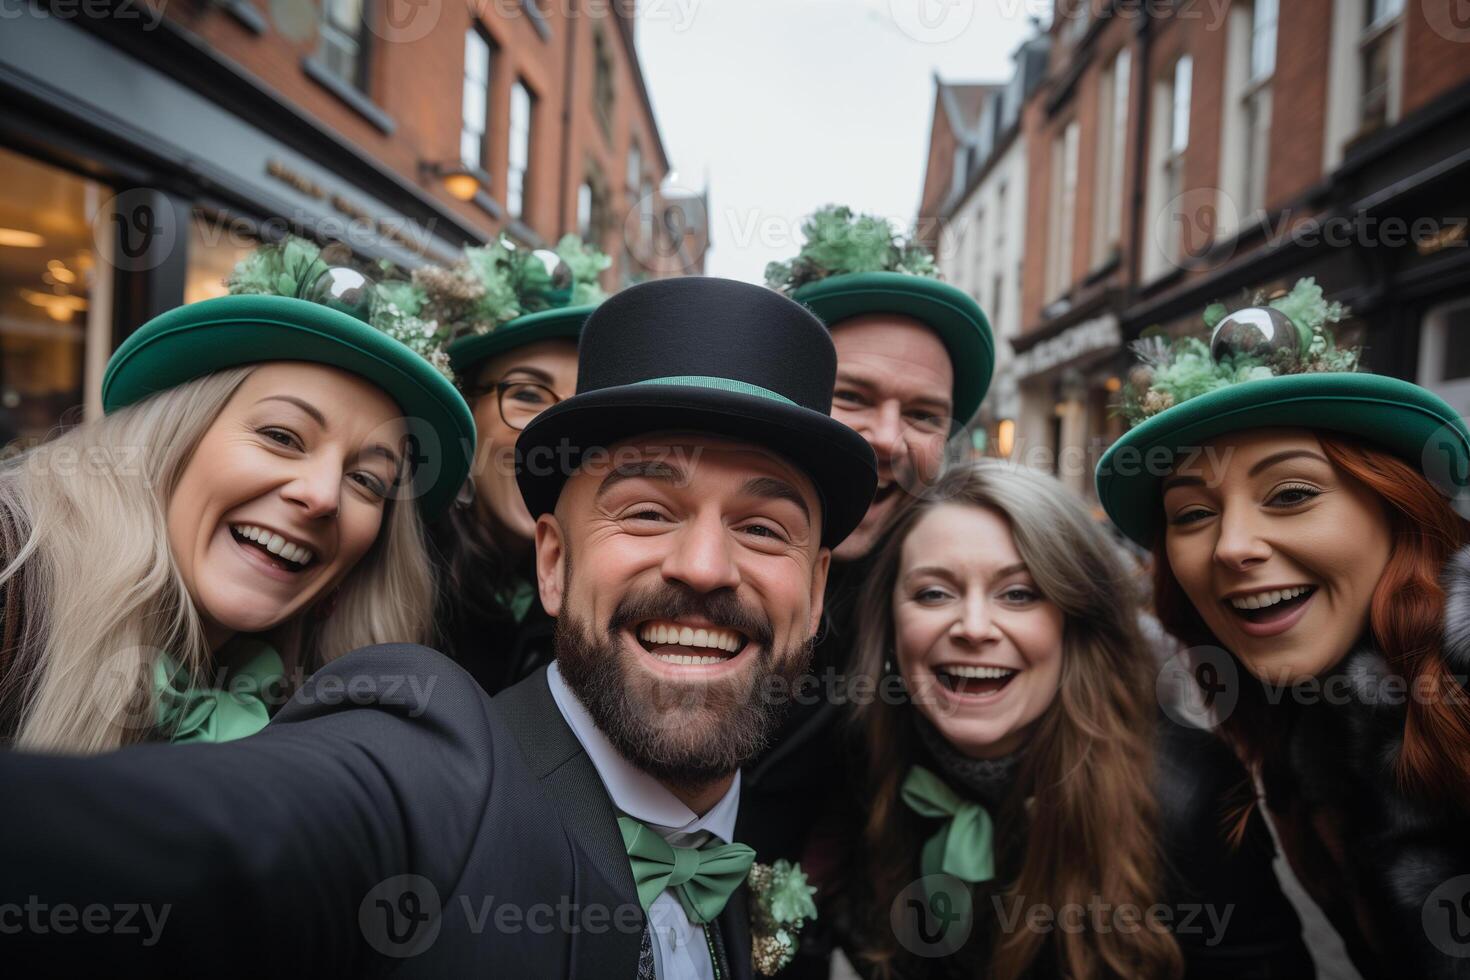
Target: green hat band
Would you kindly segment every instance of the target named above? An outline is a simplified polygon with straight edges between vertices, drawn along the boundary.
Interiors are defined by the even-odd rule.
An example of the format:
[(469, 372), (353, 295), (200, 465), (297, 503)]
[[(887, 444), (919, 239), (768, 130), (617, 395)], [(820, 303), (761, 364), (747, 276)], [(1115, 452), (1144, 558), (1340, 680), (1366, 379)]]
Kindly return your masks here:
[(797, 405), (794, 401), (778, 393), (759, 386), (731, 379), (709, 376), (691, 376), (687, 375), (650, 379), (637, 383), (640, 385), (658, 385), (698, 387), (761, 397), (789, 405)]

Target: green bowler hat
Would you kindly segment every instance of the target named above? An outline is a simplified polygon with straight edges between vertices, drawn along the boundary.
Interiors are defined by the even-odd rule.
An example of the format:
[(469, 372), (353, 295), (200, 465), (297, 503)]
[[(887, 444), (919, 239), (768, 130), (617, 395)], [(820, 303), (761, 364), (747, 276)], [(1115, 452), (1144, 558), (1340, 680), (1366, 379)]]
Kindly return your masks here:
[(953, 366), (954, 382), (952, 396), (955, 420), (966, 424), (976, 413), (989, 387), (995, 363), (994, 341), (988, 318), (973, 298), (953, 285), (925, 276), (889, 271), (874, 271), (831, 276), (795, 289), (790, 297), (810, 308), (830, 329), (845, 319), (865, 314), (886, 313), (913, 317), (936, 332), (947, 349)]
[(476, 435), (471, 411), (451, 382), (414, 350), (349, 313), (307, 300), (275, 295), (232, 295), (180, 306), (149, 321), (125, 340), (110, 358), (102, 383), (103, 410), (109, 413), (162, 391), (222, 369), (272, 361), (302, 361), (324, 364), (354, 373), (377, 385), (395, 400), (408, 421), (414, 470), (412, 492), (426, 517), (438, 515), (452, 501), (469, 472)]
[(452, 368), (457, 375), (465, 379), (476, 365), (492, 357), (523, 346), (549, 339), (567, 339), (575, 342), (579, 337), (584, 323), (597, 304), (592, 304), (546, 310), (518, 317), (487, 333), (464, 336), (450, 343), (446, 348)]

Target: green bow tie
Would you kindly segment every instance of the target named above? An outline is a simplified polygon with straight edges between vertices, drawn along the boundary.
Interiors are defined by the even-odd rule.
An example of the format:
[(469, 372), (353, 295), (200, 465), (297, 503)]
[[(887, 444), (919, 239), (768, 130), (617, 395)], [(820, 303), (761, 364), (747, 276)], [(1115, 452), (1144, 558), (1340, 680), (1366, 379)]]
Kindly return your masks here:
[(617, 819), (629, 858), (641, 906), (646, 912), (658, 895), (666, 889), (672, 889), (692, 923), (705, 924), (717, 918), (724, 908), (730, 896), (746, 878), (755, 857), (754, 849), (739, 843), (717, 844), (713, 840), (698, 848), (673, 846), (639, 820), (624, 816)]
[(989, 812), (980, 804), (963, 799), (931, 771), (919, 766), (912, 766), (901, 788), (901, 798), (908, 807), (924, 817), (948, 818), (941, 830), (927, 840), (921, 852), (921, 870), (925, 876), (945, 873), (971, 884), (994, 879), (993, 826)]
[(219, 742), (242, 738), (260, 731), (270, 720), (269, 709), (263, 697), (268, 686), (282, 679), (284, 667), (279, 655), (266, 643), (252, 638), (233, 641), (232, 645), (242, 665), (230, 673), (226, 690), (190, 687), (188, 675), (166, 654), (155, 665), (154, 681), (157, 704), (156, 727), (173, 742)]

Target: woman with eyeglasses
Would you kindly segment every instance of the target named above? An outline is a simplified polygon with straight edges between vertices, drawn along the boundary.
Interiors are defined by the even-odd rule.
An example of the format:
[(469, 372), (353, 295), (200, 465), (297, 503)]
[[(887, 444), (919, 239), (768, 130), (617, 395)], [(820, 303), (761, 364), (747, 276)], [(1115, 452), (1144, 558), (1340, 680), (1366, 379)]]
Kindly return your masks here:
[(462, 392), (473, 409), (478, 435), (470, 483), (449, 515), (432, 529), (441, 566), (440, 645), (463, 664), (490, 694), (502, 689), (551, 659), (552, 620), (542, 611), (532, 575), (534, 520), (524, 505), (516, 481), (516, 441), (527, 424), (548, 407), (576, 392), (577, 344), (583, 323), (602, 297), (597, 274), (610, 263), (606, 256), (569, 235), (553, 251), (517, 249), (505, 239), (488, 248), (467, 250), (465, 259), (454, 267), (418, 273), (416, 280), (449, 309), (456, 309), (452, 299), (467, 292), (482, 296), (478, 304), (457, 303), (459, 314), (447, 352)]

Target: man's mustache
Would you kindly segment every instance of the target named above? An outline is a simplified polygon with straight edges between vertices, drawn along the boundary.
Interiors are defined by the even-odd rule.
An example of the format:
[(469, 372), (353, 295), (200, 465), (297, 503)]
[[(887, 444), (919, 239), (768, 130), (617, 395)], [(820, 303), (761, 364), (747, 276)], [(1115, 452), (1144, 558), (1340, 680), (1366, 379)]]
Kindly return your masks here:
[(732, 590), (726, 589), (708, 593), (701, 593), (685, 586), (671, 584), (661, 588), (629, 593), (618, 604), (609, 620), (609, 632), (655, 619), (676, 620), (682, 618), (702, 618), (716, 626), (742, 633), (749, 641), (769, 650), (774, 641), (774, 629), (769, 620), (762, 612), (748, 607), (738, 599)]

